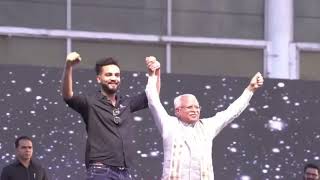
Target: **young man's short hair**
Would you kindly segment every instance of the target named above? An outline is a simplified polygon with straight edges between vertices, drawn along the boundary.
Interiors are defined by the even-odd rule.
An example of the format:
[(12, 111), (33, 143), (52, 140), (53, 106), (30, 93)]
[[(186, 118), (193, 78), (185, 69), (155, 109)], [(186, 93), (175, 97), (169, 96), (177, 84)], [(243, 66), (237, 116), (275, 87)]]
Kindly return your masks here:
[(18, 137), (15, 141), (15, 148), (18, 148), (19, 146), (20, 139), (21, 140), (28, 140), (32, 142), (32, 139), (30, 137), (26, 136), (22, 136)]
[(111, 65), (115, 65), (119, 67), (120, 69), (119, 63), (118, 65), (118, 61), (111, 57), (108, 57), (97, 61), (95, 67), (96, 74), (99, 75), (101, 71), (101, 68), (104, 66)]

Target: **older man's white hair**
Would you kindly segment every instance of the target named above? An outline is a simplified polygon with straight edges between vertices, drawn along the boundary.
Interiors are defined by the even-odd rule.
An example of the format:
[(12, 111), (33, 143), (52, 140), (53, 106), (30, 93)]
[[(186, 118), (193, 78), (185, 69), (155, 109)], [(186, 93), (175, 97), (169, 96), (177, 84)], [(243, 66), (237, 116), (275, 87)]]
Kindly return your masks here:
[(181, 101), (182, 97), (188, 96), (192, 97), (196, 97), (192, 94), (183, 94), (181, 95), (180, 95), (174, 98), (174, 108), (177, 109), (179, 107), (181, 107)]

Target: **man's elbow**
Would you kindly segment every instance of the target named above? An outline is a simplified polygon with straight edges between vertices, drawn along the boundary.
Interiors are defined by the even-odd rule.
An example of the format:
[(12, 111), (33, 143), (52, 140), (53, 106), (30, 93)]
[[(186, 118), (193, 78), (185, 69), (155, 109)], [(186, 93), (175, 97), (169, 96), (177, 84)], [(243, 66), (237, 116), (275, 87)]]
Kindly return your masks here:
[(73, 94), (71, 93), (66, 93), (62, 95), (64, 101), (70, 100), (73, 96)]

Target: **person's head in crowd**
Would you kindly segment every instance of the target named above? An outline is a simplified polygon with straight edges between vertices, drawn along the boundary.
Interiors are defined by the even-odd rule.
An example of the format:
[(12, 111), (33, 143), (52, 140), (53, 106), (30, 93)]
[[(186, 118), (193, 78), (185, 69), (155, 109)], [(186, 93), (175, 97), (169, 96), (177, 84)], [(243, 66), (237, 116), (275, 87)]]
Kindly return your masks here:
[(22, 160), (23, 162), (30, 161), (32, 157), (33, 153), (33, 146), (32, 139), (27, 136), (19, 136), (15, 141), (16, 155), (17, 159), (21, 162)]
[(309, 163), (305, 165), (304, 169), (304, 173), (303, 180), (318, 180), (319, 178), (319, 171), (320, 171), (318, 166), (314, 164), (310, 163)]

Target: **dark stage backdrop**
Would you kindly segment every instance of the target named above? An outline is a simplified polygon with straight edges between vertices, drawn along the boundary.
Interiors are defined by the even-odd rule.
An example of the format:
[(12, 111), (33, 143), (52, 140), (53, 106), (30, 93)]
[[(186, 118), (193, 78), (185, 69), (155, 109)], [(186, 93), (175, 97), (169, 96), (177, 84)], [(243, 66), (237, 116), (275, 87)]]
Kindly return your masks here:
[[(216, 180), (268, 180), (281, 179), (288, 180), (301, 179), (304, 164), (308, 162), (319, 163), (320, 153), (320, 113), (319, 102), (320, 82), (277, 80), (266, 80), (264, 87), (255, 94), (250, 105), (241, 116), (223, 130), (214, 141), (213, 152), (213, 160)], [(76, 180), (85, 178), (84, 154), (86, 134), (83, 122), (79, 115), (65, 105), (60, 94), (60, 80), (63, 69), (40, 67), (0, 65), (0, 82), (1, 86), (0, 95), (0, 168), (10, 163), (15, 159), (13, 142), (17, 136), (26, 135), (34, 138), (35, 156), (47, 169), (50, 179), (64, 180), (69, 179)], [(240, 95), (249, 82), (247, 78), (216, 77), (204, 76), (176, 75), (162, 75), (162, 82), (161, 99), (167, 110), (172, 114), (173, 98), (177, 95), (183, 93), (191, 93), (196, 94), (202, 107), (202, 117), (208, 117), (224, 109)], [(135, 165), (132, 173), (136, 179), (153, 180), (160, 179), (163, 154), (161, 137), (147, 109), (135, 114), (135, 124), (132, 128), (134, 135), (131, 139)], [(131, 72), (124, 72), (122, 79), (121, 94), (132, 95), (143, 92), (147, 79), (145, 73)], [(98, 90), (93, 70), (87, 70), (75, 69), (75, 93), (92, 93)]]

